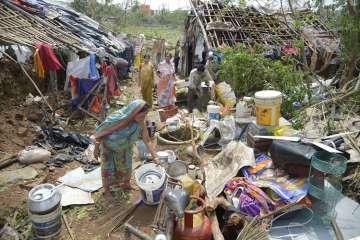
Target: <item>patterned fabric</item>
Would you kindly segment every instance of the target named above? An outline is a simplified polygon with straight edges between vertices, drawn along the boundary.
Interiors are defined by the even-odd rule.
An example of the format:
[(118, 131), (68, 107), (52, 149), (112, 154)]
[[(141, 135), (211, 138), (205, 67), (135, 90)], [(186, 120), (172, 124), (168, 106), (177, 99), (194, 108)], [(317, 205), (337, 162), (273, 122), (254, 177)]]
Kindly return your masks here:
[(161, 74), (161, 78), (159, 81), (157, 85), (157, 95), (159, 99), (159, 106), (162, 107), (166, 107), (166, 106), (174, 104), (175, 91), (174, 76), (174, 66), (171, 64), (164, 62), (160, 64), (159, 63), (158, 70)]
[[(114, 131), (109, 135), (103, 138), (101, 147), (102, 169), (102, 178), (105, 191), (112, 193), (116, 192), (119, 188), (128, 187), (131, 175), (132, 165), (132, 146), (139, 137), (141, 133), (140, 125), (134, 121), (122, 129)], [(108, 128), (119, 122), (128, 118), (139, 108), (146, 103), (142, 100), (135, 100), (125, 107), (115, 112), (106, 118), (104, 122), (97, 127), (96, 132), (99, 132)]]
[(243, 213), (250, 216), (257, 216), (268, 213), (273, 210), (274, 210), (276, 203), (271, 199), (259, 188), (250, 182), (245, 178), (236, 177), (230, 180), (225, 186), (224, 191), (229, 201), (233, 203), (233, 205), (237, 208)]

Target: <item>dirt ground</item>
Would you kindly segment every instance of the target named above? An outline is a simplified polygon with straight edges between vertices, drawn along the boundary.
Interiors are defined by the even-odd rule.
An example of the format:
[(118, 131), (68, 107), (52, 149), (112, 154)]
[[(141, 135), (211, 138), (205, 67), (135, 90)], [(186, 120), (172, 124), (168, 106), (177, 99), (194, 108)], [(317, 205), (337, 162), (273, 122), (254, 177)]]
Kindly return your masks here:
[[(140, 198), (138, 189), (131, 192), (126, 192), (116, 200), (112, 202), (107, 201), (103, 196), (103, 191), (102, 189), (92, 194), (95, 204), (91, 205), (66, 207), (63, 208), (63, 215), (66, 217), (68, 224), (76, 238), (80, 240), (94, 240), (107, 239), (107, 235), (114, 224), (114, 218), (128, 208)], [(31, 144), (36, 135), (36, 126), (43, 124), (41, 110), (36, 104), (26, 105), (24, 94), (20, 97), (2, 99), (0, 106), (0, 151), (0, 162), (9, 155), (16, 154), (27, 146)], [(62, 176), (67, 172), (82, 165), (82, 164), (76, 161), (72, 161), (61, 168), (49, 167), (44, 164), (33, 164), (30, 166), (38, 171), (39, 175), (34, 180), (23, 181), (12, 183), (5, 186), (0, 186), (0, 216), (7, 219), (15, 229), (22, 234), (23, 239), (31, 239), (30, 228), (31, 224), (27, 215), (27, 209), (26, 205), (28, 190), (37, 185), (46, 182), (56, 184), (57, 179)], [(151, 230), (149, 227), (152, 223), (156, 208), (141, 205), (135, 213), (130, 223), (144, 231), (150, 234)], [(121, 88), (122, 96), (113, 100), (112, 111), (119, 107), (115, 103), (117, 102), (125, 103), (139, 97), (140, 92), (135, 81), (122, 82)], [(69, 130), (85, 133), (92, 133), (96, 121), (88, 117), (84, 120), (72, 120)], [(56, 108), (66, 96), (62, 95), (60, 96), (49, 96), (49, 103)], [(25, 167), (17, 163), (3, 169), (0, 172), (17, 169)], [(62, 228), (61, 239), (69, 239), (70, 236), (63, 223)], [(60, 109), (56, 113), (62, 117), (67, 117), (66, 110)], [(122, 239), (121, 229), (119, 234), (115, 235), (120, 237), (112, 239)]]

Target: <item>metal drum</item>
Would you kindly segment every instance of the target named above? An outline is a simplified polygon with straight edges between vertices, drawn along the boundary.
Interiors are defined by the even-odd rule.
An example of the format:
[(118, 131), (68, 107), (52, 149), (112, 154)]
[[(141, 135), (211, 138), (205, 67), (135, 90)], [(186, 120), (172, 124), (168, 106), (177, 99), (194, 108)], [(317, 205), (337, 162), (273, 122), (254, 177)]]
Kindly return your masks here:
[(28, 211), (30, 218), (32, 222), (32, 228), (33, 232), (37, 239), (56, 239), (59, 237), (61, 230), (61, 193), (56, 189), (54, 185), (50, 184), (42, 184), (35, 187), (29, 192), (28, 199)]

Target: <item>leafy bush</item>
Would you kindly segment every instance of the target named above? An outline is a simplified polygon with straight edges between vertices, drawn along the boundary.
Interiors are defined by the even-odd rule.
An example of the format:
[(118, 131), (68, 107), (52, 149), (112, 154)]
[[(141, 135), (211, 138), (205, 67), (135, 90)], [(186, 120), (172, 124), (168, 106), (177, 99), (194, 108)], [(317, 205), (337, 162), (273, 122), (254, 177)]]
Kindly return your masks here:
[(248, 51), (243, 45), (239, 45), (234, 48), (227, 48), (224, 52), (225, 56), (220, 67), (220, 79), (229, 82), (232, 86), (237, 96), (250, 95), (260, 90), (276, 90), (281, 91), (284, 95), (284, 101), (282, 105), (282, 112), (284, 116), (288, 118), (292, 117), (294, 110), (291, 104), (296, 101), (301, 102), (307, 93), (308, 93), (307, 88), (303, 81), (303, 77), (302, 72), (296, 71), (293, 65), (285, 65), (277, 60), (272, 60), (254, 52)]

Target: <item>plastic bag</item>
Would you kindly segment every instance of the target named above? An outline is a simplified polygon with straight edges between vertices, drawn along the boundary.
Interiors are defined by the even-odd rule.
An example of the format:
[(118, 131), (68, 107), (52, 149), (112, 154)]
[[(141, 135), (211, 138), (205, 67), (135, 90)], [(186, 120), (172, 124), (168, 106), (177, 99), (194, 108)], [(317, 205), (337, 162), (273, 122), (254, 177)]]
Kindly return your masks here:
[(273, 169), (273, 163), (272, 159), (268, 156), (264, 154), (259, 154), (255, 161), (257, 166), (251, 167), (243, 167), (242, 171), (245, 177), (250, 180), (253, 184), (260, 188), (269, 188), (274, 192), (286, 203), (298, 202), (306, 196), (308, 191), (308, 185), (305, 178), (291, 178), (286, 175), (279, 176), (277, 169)]
[(233, 116), (226, 116), (223, 121), (212, 120), (210, 121), (210, 125), (206, 132), (204, 133), (204, 137), (200, 145), (204, 145), (210, 136), (212, 132), (216, 129), (218, 129), (220, 133), (221, 137), (218, 143), (219, 145), (224, 146), (225, 146), (233, 140), (235, 139), (236, 133), (236, 125), (235, 120)]
[(24, 164), (29, 164), (42, 162), (46, 162), (50, 159), (51, 153), (50, 151), (40, 148), (34, 147), (30, 147), (26, 149), (25, 149), (20, 152), (19, 153), (18, 157), (20, 162)]

